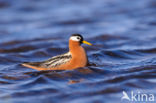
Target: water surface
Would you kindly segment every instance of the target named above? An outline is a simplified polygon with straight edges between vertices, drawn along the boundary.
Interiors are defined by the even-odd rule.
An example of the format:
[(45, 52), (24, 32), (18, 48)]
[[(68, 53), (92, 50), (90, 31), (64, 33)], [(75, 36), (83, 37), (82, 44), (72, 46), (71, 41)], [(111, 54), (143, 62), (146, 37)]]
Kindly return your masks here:
[[(31, 103), (29, 102), (37, 103), (120, 103), (123, 90), (130, 94), (131, 90), (135, 92), (139, 91), (143, 93), (151, 93), (155, 95), (155, 101), (156, 99), (156, 0), (76, 0), (60, 0), (62, 1), (54, 0), (0, 0), (0, 80), (0, 103)], [(48, 58), (68, 51), (68, 38), (73, 33), (81, 33), (87, 41), (92, 42), (94, 46), (83, 45), (86, 49), (91, 66), (70, 71), (38, 71), (28, 68), (23, 67), (19, 64), (23, 62), (34, 61), (40, 61), (48, 59)]]

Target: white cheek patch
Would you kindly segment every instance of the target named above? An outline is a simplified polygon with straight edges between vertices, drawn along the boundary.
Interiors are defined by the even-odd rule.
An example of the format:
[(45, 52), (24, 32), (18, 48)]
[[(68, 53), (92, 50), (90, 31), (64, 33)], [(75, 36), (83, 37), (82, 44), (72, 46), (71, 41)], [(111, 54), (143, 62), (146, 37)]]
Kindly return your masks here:
[(77, 39), (77, 36), (73, 36), (69, 38), (71, 39), (70, 40), (76, 41), (80, 41)]

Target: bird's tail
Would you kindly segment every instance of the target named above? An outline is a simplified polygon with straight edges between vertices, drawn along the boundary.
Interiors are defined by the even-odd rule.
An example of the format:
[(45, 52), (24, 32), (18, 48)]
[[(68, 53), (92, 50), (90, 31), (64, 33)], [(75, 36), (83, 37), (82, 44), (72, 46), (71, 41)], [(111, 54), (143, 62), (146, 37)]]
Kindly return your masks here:
[(45, 70), (45, 68), (41, 68), (40, 64), (42, 63), (39, 62), (25, 62), (21, 64), (23, 66), (34, 69), (39, 70)]

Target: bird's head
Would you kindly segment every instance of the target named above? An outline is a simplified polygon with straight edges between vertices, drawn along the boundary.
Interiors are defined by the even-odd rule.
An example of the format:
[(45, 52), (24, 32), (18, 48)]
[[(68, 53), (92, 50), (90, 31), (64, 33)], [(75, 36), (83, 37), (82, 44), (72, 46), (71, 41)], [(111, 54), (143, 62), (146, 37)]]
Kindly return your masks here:
[(82, 36), (79, 34), (72, 34), (69, 40), (72, 42), (78, 43), (80, 45), (83, 43), (91, 46), (92, 44), (84, 40)]

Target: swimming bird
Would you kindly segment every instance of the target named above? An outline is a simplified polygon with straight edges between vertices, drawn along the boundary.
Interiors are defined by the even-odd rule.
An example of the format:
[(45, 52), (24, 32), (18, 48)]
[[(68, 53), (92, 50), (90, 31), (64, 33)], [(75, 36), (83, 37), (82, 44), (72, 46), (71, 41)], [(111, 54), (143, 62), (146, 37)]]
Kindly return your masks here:
[(40, 71), (41, 70), (70, 70), (75, 69), (80, 67), (84, 67), (87, 66), (88, 62), (88, 60), (85, 50), (81, 45), (82, 43), (90, 45), (92, 45), (92, 44), (84, 40), (82, 36), (79, 34), (72, 34), (70, 38), (69, 39), (69, 52), (66, 53), (61, 55), (55, 56), (47, 60), (39, 62), (31, 62), (23, 63), (22, 65), (26, 67), (35, 69)]

